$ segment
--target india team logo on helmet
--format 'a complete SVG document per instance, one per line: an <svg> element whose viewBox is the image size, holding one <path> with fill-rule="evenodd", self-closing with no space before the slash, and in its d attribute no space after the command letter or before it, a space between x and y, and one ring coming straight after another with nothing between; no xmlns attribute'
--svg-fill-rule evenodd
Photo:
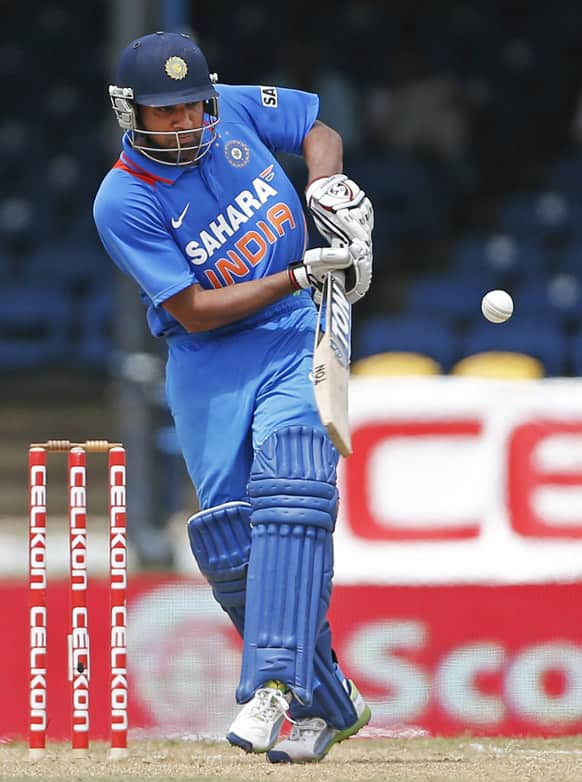
<svg viewBox="0 0 582 782"><path fill-rule="evenodd" d="M188 70L188 66L184 59L178 56L172 56L167 59L165 63L165 70L168 76L173 79L178 80L184 79L186 77Z"/></svg>

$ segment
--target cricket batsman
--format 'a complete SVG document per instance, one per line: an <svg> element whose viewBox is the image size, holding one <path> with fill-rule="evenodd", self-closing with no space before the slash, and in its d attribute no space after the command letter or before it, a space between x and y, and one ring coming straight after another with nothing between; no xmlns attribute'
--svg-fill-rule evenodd
<svg viewBox="0 0 582 782"><path fill-rule="evenodd" d="M166 393L180 445L202 508L187 521L192 552L218 603L228 615L243 640L241 674L235 700L243 706L227 733L228 742L248 752L266 753L270 762L319 762L335 743L355 735L372 716L353 681L345 677L333 652L327 616L333 577L333 534L337 510L336 470L338 455L318 417L310 376L317 311L313 300L330 270L344 271L347 297L352 304L366 295L372 276L372 205L359 186L342 173L341 136L319 121L316 94L264 86L236 86L216 83L202 51L188 35L159 32L132 41L121 54L109 94L118 123L124 132L120 157L101 184L94 203L94 217L100 237L113 262L139 285L151 334L167 341ZM307 171L306 203L321 233L334 247L306 250L307 232L301 200L275 156L280 151L303 156ZM277 744L284 718L293 721L290 736Z"/></svg>

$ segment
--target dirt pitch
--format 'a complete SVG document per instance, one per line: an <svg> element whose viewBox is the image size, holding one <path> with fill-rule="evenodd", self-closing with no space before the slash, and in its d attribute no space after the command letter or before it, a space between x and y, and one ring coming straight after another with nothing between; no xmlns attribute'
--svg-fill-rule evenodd
<svg viewBox="0 0 582 782"><path fill-rule="evenodd" d="M114 763L106 761L106 745L93 745L91 759L72 761L66 745L51 746L46 759L32 764L27 759L27 748L22 744L6 744L0 748L0 780L26 780L37 778L51 782L58 780L90 780L94 782L156 780L167 782L175 780L239 782L278 782L284 780L321 782L582 782L582 737L542 740L482 739L466 737L455 739L414 738L410 739L354 739L334 748L325 760L316 765L288 766L270 765L263 756L248 756L223 743L180 741L141 741L132 743L130 759Z"/></svg>

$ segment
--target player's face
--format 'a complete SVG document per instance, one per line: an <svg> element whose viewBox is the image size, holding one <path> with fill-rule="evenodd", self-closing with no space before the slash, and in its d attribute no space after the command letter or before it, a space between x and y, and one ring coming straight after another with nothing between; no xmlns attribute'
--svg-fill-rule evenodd
<svg viewBox="0 0 582 782"><path fill-rule="evenodd" d="M156 147L169 150L168 155L181 154L182 159L194 159L201 140L204 115L204 105L202 101L158 107L140 106L140 116L142 129L153 134L150 138L155 141ZM177 146L182 152L176 153Z"/></svg>

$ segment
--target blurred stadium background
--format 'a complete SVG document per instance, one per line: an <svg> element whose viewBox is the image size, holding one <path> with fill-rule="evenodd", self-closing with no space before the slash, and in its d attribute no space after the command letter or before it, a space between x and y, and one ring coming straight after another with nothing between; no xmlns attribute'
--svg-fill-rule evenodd
<svg viewBox="0 0 582 782"><path fill-rule="evenodd" d="M122 439L128 449L129 521L135 583L136 691L135 723L163 732L221 733L232 710L231 691L237 669L236 644L190 565L182 523L195 506L162 396L163 349L148 336L134 284L118 276L99 244L90 213L96 188L118 155L119 139L106 93L116 54L127 41L157 29L188 30L198 39L222 82L287 85L320 93L322 119L343 133L346 171L370 194L375 208L375 281L366 303L354 309L353 425L356 454L341 473L345 500L338 544L338 599L334 605L339 647L376 706L376 731L571 733L582 731L582 511L581 501L582 355L582 5L565 0L471 0L452 2L353 0L313 3L146 0L23 3L4 1L0 51L4 109L0 121L0 575L14 613L2 628L6 649L17 636L25 643L26 451L28 442L50 437ZM483 322L479 299L491 288L505 288L515 297L516 315L502 327ZM65 513L64 472L56 462L49 478L49 502L60 524ZM24 719L24 683L2 723L0 735L13 735ZM105 505L96 461L90 497L101 520ZM305 182L302 161L288 159L288 170L300 192ZM471 366L461 360L490 350L511 355ZM21 659L3 669L8 677L24 676ZM66 566L55 546L50 553L57 576ZM54 596L57 613L67 601L62 582Z"/></svg>

